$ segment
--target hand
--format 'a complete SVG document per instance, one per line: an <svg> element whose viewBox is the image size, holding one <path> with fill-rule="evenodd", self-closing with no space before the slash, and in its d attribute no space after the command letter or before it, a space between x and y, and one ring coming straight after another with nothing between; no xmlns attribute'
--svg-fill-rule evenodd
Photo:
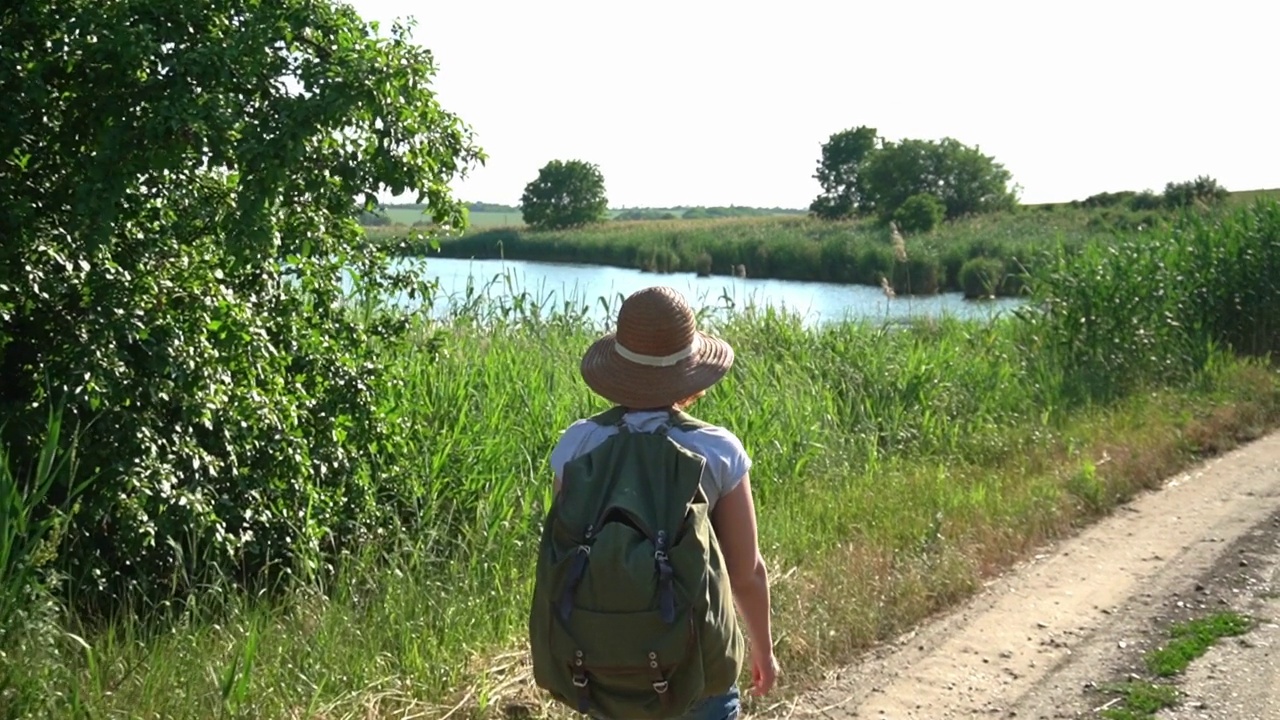
<svg viewBox="0 0 1280 720"><path fill-rule="evenodd" d="M752 669L752 694L756 696L762 696L768 693L773 688L777 676L781 671L776 658L773 653L771 648L767 648L761 653L752 652L750 657Z"/></svg>

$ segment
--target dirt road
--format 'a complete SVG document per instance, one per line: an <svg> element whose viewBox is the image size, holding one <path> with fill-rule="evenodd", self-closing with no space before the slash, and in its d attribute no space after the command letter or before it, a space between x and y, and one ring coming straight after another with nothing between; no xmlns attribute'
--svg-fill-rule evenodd
<svg viewBox="0 0 1280 720"><path fill-rule="evenodd" d="M1142 653L1166 642L1165 630L1171 622L1229 609L1255 617L1258 625L1243 637L1225 639L1194 663L1179 683L1184 695L1178 707L1161 711L1162 720L1280 720L1280 598L1280 436L1277 432L1169 480L1161 490L1142 495L1106 519L994 581L966 605L869 654L860 664L834 672L828 684L766 715L800 717L913 719L984 718L1095 718L1113 697L1098 689L1142 667Z"/></svg>

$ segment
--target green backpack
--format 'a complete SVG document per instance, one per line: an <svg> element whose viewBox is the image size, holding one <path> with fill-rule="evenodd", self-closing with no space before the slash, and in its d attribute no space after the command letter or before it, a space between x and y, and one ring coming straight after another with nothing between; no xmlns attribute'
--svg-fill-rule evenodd
<svg viewBox="0 0 1280 720"><path fill-rule="evenodd" d="M708 502L699 484L707 461L666 437L668 428L696 429L707 425L679 411L656 433L633 432L624 425L621 407L590 418L599 425L616 425L620 432L564 467L561 494L553 503L543 525L528 627L535 683L559 701L583 713L613 720L673 718L682 715L698 701L727 691L741 673L744 651L724 560L710 521Z"/></svg>

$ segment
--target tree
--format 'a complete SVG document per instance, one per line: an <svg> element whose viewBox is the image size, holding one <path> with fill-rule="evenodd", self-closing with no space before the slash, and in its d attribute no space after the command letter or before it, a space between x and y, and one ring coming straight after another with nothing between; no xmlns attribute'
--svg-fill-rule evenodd
<svg viewBox="0 0 1280 720"><path fill-rule="evenodd" d="M911 197L920 194L934 195L945 207L947 219L1011 208L1016 204L1016 195L1008 186L1012 176L1003 166L974 147L969 147L951 138L945 138L939 142L916 139L905 139L899 142L886 142L869 156L861 168L861 182L865 185L866 207L880 215L881 219L889 219Z"/></svg>
<svg viewBox="0 0 1280 720"><path fill-rule="evenodd" d="M914 139L891 142L878 138L874 128L861 126L834 134L823 146L816 177L824 190L811 204L810 211L816 216L831 219L874 214L885 220L890 220L909 198L923 194L934 196L945 208L945 216L950 219L969 214L1006 209L1016 204L1016 194L1008 188L1011 174L992 158L951 138L945 138L939 142Z"/></svg>
<svg viewBox="0 0 1280 720"><path fill-rule="evenodd" d="M864 126L860 126L833 134L822 146L817 171L813 177L821 184L823 191L811 204L810 211L817 216L828 219L844 218L866 209L866 188L863 181L862 168L868 157L877 149L879 142L876 129Z"/></svg>
<svg viewBox="0 0 1280 720"><path fill-rule="evenodd" d="M113 0L54 0L13 4L0 13L0 87L7 102L0 129L0 378L0 436L13 476L26 478L37 468L50 411L61 408L64 439L78 428L78 466L95 474L63 534L61 563L82 602L118 598L117 590L181 591L212 576L254 578L327 567L322 552L360 546L394 523L398 487L408 488L411 469L387 452L401 441L397 422L373 397L392 380L377 347L405 329L406 317L371 312L386 321L360 320L345 301L344 270L354 292L373 299L413 286L413 277L391 273L387 250L363 234L354 210L373 211L377 193L415 191L440 227L463 224L462 208L448 190L453 177L484 157L461 120L440 106L429 85L435 71L431 53L411 42L407 24L379 32L337 0ZM39 515L49 517L79 478L60 475Z"/></svg>
<svg viewBox="0 0 1280 720"><path fill-rule="evenodd" d="M521 199L522 216L525 223L536 230L560 229L579 226L600 221L606 216L608 206L603 175L595 165L579 160L552 160L541 169L537 177L526 186Z"/></svg>

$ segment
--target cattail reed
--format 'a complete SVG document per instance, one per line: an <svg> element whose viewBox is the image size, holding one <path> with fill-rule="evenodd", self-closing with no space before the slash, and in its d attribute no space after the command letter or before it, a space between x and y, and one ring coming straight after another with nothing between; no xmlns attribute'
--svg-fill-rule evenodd
<svg viewBox="0 0 1280 720"><path fill-rule="evenodd" d="M880 279L880 285L883 293L887 299L892 300L896 297L896 293L888 280L887 276L882 275Z"/></svg>
<svg viewBox="0 0 1280 720"><path fill-rule="evenodd" d="M895 222L890 221L891 237L896 262L907 262L908 258L905 245L905 241L898 228Z"/></svg>

